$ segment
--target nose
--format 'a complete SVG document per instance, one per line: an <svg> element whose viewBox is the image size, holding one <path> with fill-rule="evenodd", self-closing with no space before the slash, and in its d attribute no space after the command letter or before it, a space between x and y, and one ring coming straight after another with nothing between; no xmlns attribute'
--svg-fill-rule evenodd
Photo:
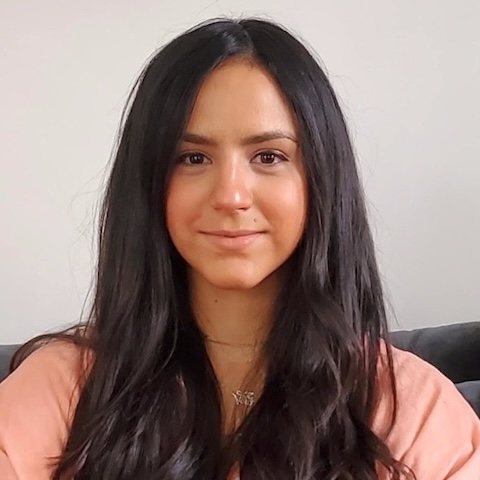
<svg viewBox="0 0 480 480"><path fill-rule="evenodd" d="M218 210L235 211L248 209L252 204L252 180L251 173L246 165L241 161L231 160L232 161L218 162L212 185L210 201L213 208Z"/></svg>

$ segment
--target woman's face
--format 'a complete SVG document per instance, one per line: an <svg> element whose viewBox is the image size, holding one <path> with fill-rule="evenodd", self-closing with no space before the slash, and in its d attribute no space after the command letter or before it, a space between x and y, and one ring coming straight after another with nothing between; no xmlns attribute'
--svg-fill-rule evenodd
<svg viewBox="0 0 480 480"><path fill-rule="evenodd" d="M167 195L167 227L175 247L188 264L195 281L205 282L222 289L250 289L279 274L279 269L290 256L298 244L303 232L307 207L307 190L295 120L278 87L267 71L247 59L226 62L207 77L199 92L181 142L178 163L173 173Z"/></svg>

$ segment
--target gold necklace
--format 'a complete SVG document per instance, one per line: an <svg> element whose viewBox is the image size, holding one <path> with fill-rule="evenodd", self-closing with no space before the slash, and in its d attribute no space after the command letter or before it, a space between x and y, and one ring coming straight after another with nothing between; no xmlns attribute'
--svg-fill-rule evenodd
<svg viewBox="0 0 480 480"><path fill-rule="evenodd" d="M243 405L247 407L253 406L257 400L256 396L256 392L251 390L239 390L231 391L231 395L232 395L235 401L235 405L239 406ZM264 343L247 343L233 344L214 339L204 334L204 340L208 342L225 346L236 348L244 348L251 347L256 348ZM221 382L223 386L227 386L222 382Z"/></svg>
<svg viewBox="0 0 480 480"><path fill-rule="evenodd" d="M207 336L204 336L205 341L209 341L208 342L217 344L231 347L236 348L242 348L251 347L255 348L264 343L259 342L257 343L244 343L234 344L217 340Z"/></svg>
<svg viewBox="0 0 480 480"><path fill-rule="evenodd" d="M244 405L248 407L253 405L256 401L256 393L253 391L244 391L238 390L234 392L231 392L232 396L234 397L236 406Z"/></svg>
<svg viewBox="0 0 480 480"><path fill-rule="evenodd" d="M257 395L255 391L251 390L244 390L238 389L232 392L229 387L225 383L220 381L220 384L228 390L230 390L230 393L234 399L236 406L244 406L249 407L254 405L257 399Z"/></svg>

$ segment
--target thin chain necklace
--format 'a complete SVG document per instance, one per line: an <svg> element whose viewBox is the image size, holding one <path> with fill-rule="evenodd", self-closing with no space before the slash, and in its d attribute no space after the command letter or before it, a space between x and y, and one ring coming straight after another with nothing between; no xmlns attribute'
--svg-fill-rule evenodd
<svg viewBox="0 0 480 480"><path fill-rule="evenodd" d="M251 347L255 348L263 344L263 342L253 343L242 343L234 344L214 339L208 336L205 336L204 339L209 342L225 346L227 346L235 348L242 348Z"/></svg>
<svg viewBox="0 0 480 480"><path fill-rule="evenodd" d="M236 406L243 406L249 407L254 405L257 399L256 392L252 390L239 390L231 391L231 394L234 399ZM251 347L255 348L264 343L245 343L233 344L214 339L206 335L204 337L205 341L223 346L227 346L235 348L244 348ZM223 382L222 384L226 386Z"/></svg>

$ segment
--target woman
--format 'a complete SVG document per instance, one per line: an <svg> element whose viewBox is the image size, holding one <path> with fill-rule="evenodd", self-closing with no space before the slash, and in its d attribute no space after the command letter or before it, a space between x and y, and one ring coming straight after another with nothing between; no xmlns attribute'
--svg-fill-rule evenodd
<svg viewBox="0 0 480 480"><path fill-rule="evenodd" d="M382 293L364 201L345 122L328 79L310 54L295 38L274 23L252 19L211 21L180 35L155 55L140 77L127 110L106 194L101 222L96 292L88 326L59 336L27 355L43 338L32 341L16 356L13 372L0 387L0 476L4 479L226 479L366 479L473 480L480 475L480 423L453 385L440 373L417 358L389 347Z"/></svg>

